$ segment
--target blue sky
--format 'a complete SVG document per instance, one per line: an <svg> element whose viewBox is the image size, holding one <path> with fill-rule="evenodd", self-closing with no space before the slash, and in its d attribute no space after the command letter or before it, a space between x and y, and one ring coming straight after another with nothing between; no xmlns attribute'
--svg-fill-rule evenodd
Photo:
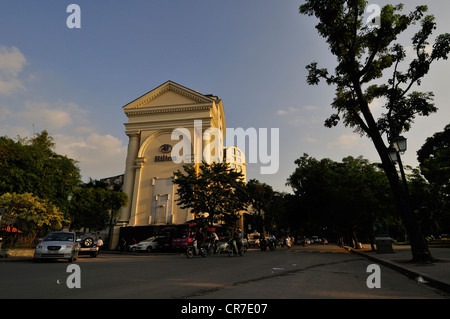
<svg viewBox="0 0 450 319"><path fill-rule="evenodd" d="M121 107L169 79L204 94L215 94L223 100L227 128L280 128L280 168L276 174L259 175L259 164L249 164L247 170L248 178L256 178L273 186L276 190L289 191L285 184L287 178L295 169L294 161L304 153L317 158L330 158L338 162L348 155L365 157L372 161L380 160L370 141L357 135L341 124L333 129L324 128L323 122L332 113L331 104L335 89L323 83L318 86L307 86L305 66L314 60L324 67L334 68L335 58L330 55L324 40L315 32L315 18L299 15L298 8L304 1L284 0L189 0L131 0L125 1L63 0L19 1L1 0L0 5L0 135L27 137L46 128L55 139L57 152L78 160L84 179L105 177L123 173L128 139L124 132L125 116ZM416 153L426 138L443 129L450 121L448 80L449 62L445 61L434 64L419 90L434 92L438 113L427 118L417 118L411 131L404 134L408 139L408 150L403 157L406 164L417 166ZM433 36L450 31L448 19L450 3L442 0L419 1L408 0L404 11L408 12L416 5L426 3L430 12L436 16L438 27ZM68 29L66 7L73 2L81 7L81 29ZM379 6L391 1L371 1ZM408 37L402 39L405 46L411 45Z"/></svg>

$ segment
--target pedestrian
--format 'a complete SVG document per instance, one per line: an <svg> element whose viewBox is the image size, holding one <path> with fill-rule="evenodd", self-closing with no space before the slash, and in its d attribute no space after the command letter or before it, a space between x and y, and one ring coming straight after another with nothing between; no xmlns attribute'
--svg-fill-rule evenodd
<svg viewBox="0 0 450 319"><path fill-rule="evenodd" d="M214 252L217 253L218 253L218 247L219 249L218 244L219 238L215 231L213 231L212 234L212 236L214 244Z"/></svg>
<svg viewBox="0 0 450 319"><path fill-rule="evenodd" d="M122 237L121 241L120 250L122 253L126 250L126 246L127 244L125 238Z"/></svg>
<svg viewBox="0 0 450 319"><path fill-rule="evenodd" d="M97 245L99 248L100 249L103 245L104 244L100 236L97 241Z"/></svg>
<svg viewBox="0 0 450 319"><path fill-rule="evenodd" d="M203 229L200 227L196 234L196 237L195 237L197 241L197 247L199 247L199 245L203 243L204 239L204 236Z"/></svg>

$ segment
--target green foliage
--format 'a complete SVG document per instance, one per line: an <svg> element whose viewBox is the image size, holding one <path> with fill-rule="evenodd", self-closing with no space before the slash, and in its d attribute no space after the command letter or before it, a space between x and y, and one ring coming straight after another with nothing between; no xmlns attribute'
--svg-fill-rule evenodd
<svg viewBox="0 0 450 319"><path fill-rule="evenodd" d="M106 229L110 222L110 212L112 209L113 217L118 217L119 209L123 206L127 205L128 201L127 195L123 192L111 189L107 185L100 182L91 180L90 183L81 186L74 190L74 196L70 205L69 214L71 217L72 222L70 228L75 230L82 229L88 229L91 231L97 231Z"/></svg>
<svg viewBox="0 0 450 319"><path fill-rule="evenodd" d="M7 193L31 193L40 198L47 200L63 210L65 207L67 195L73 188L81 182L79 170L75 161L65 156L56 154L52 149L54 146L53 140L45 130L30 139L21 139L14 141L7 137L0 137L0 194Z"/></svg>
<svg viewBox="0 0 450 319"><path fill-rule="evenodd" d="M0 198L0 207L4 208L5 212L1 221L1 225L10 225L16 227L30 238L32 239L36 237L37 234L42 235L51 230L60 229L64 218L62 212L55 206L49 203L48 201L40 199L32 194L28 193L20 194L12 193L5 193Z"/></svg>
<svg viewBox="0 0 450 319"><path fill-rule="evenodd" d="M431 53L427 53L428 40L436 26L433 15L425 15L427 6L418 6L415 11L408 14L401 14L404 5L387 5L382 8L379 27L371 28L364 25L364 13L368 2L361 0L308 0L300 8L300 13L317 17L319 21L316 27L320 35L324 37L329 45L331 53L337 57L338 64L333 75L329 74L328 69L318 68L316 61L307 66L308 74L307 82L311 85L317 85L322 78L330 85L336 85L336 96L332 106L338 111L325 121L327 127L335 126L342 118L345 125L353 128L358 132L373 138L377 135L387 134L389 139L396 137L403 131L409 131L415 116L426 116L438 110L432 102L433 93L410 92L414 85L420 85L423 77L429 72L430 66L436 60L447 59L450 51L450 34L443 34L436 37ZM415 23L420 23L421 29L410 39L416 56L406 69L402 71L400 67L407 55L403 45L394 42L401 33ZM385 111L376 122L368 106L376 97L386 101ZM390 71L386 84L370 84L386 75Z"/></svg>
<svg viewBox="0 0 450 319"><path fill-rule="evenodd" d="M419 198L424 198L422 203L418 204L416 209L429 220L428 225L435 225L428 227L431 233L437 234L450 232L450 125L447 125L442 132L438 132L428 139L417 153L420 166L420 173L416 171L414 176L415 178L414 199ZM417 196L418 192L422 196Z"/></svg>
<svg viewBox="0 0 450 319"><path fill-rule="evenodd" d="M326 225L330 231L341 234L353 231L357 227L362 228L366 232L373 221L382 219L392 213L392 197L385 174L377 166L362 158L345 157L341 162L335 162L329 159L318 160L305 154L294 162L298 165L287 181L287 185L291 186L298 199L298 208L297 213L302 215L304 224L309 231L317 231Z"/></svg>
<svg viewBox="0 0 450 319"><path fill-rule="evenodd" d="M450 34L446 33L436 37L433 45L429 45L429 39L436 27L435 18L431 15L426 15L427 6L419 6L408 14L402 14L403 5L385 5L381 10L380 25L374 28L364 25L364 13L369 1L359 0L306 0L306 3L300 6L300 13L315 17L319 20L316 27L320 35L326 39L331 52L337 59L337 65L332 75L324 68L318 68L316 61L306 67L308 71L307 82L311 85L316 85L323 79L330 85L336 86L336 93L332 106L337 112L333 114L324 122L327 127L336 126L342 118L345 125L352 128L358 133L370 137L380 157L399 211L409 235L414 261L433 261L410 204L409 194L402 184L394 165L390 160L388 154L388 147L400 133L409 131L415 118L419 116L427 116L437 111L433 101L433 93L413 91L428 73L433 62L440 60L446 60L450 51ZM407 53L402 44L395 42L402 33L415 24L420 24L419 29L411 39L415 55L407 67L403 66ZM375 98L384 103L381 115L376 119L369 105ZM388 146L383 138L387 138Z"/></svg>
<svg viewBox="0 0 450 319"><path fill-rule="evenodd" d="M15 141L5 136L0 138L0 195L4 194L6 199L9 193L16 193L20 196L24 196L21 201L15 200L8 202L10 211L21 212L20 215L10 215L8 220L24 232L35 234L40 227L43 232L51 228L61 229L62 223L62 218L56 218L60 212L68 211L67 222L71 221L71 229L89 228L91 230L103 230L109 223L109 211L113 210L113 215L117 217L118 211L128 200L126 194L95 182L84 185L81 180L80 173L75 161L65 156L60 155L55 152L53 139L45 130L30 139L19 139ZM69 206L67 200L68 192L73 192L74 196ZM26 206L31 209L26 216Z"/></svg>
<svg viewBox="0 0 450 319"><path fill-rule="evenodd" d="M197 216L201 216L206 214L210 222L225 218L230 223L236 220L236 214L247 206L247 192L242 173L233 169L226 163L216 163L208 164L204 162L199 167L197 172L195 166L183 165L184 173L179 170L173 173L175 177L174 182L177 186L177 204L184 209L190 209Z"/></svg>

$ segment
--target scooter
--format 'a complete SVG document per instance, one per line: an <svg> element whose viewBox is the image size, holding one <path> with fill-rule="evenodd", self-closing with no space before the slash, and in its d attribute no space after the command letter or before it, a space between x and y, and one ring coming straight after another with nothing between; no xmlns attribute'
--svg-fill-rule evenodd
<svg viewBox="0 0 450 319"><path fill-rule="evenodd" d="M207 249L202 245L199 247L198 248L197 241L195 240L192 246L188 247L186 251L186 257L189 259L193 257L194 256L199 256L206 257L207 255Z"/></svg>
<svg viewBox="0 0 450 319"><path fill-rule="evenodd" d="M276 247L276 244L275 240L271 239L269 239L268 247L269 247L271 251L275 251Z"/></svg>
<svg viewBox="0 0 450 319"><path fill-rule="evenodd" d="M245 255L244 254L243 244L238 244L237 240L233 238L232 237L229 241L228 246L232 248L231 249L227 249L227 252L230 257L234 255L234 254L238 254L241 256Z"/></svg>

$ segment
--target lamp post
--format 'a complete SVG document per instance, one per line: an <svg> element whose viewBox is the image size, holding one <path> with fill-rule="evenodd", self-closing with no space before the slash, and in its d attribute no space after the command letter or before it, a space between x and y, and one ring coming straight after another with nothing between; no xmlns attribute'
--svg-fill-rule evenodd
<svg viewBox="0 0 450 319"><path fill-rule="evenodd" d="M388 149L389 155L390 158L393 163L397 163L398 162L402 180L405 191L409 194L408 190L407 183L400 155L400 153L402 154L406 151L407 147L407 139L402 136L397 136L397 137L393 139L392 146Z"/></svg>
<svg viewBox="0 0 450 319"><path fill-rule="evenodd" d="M70 203L72 199L74 194L71 192L69 192L67 199L67 203L65 212L64 217L62 228L63 230L65 226L65 221L67 217L68 210L70 205Z"/></svg>

